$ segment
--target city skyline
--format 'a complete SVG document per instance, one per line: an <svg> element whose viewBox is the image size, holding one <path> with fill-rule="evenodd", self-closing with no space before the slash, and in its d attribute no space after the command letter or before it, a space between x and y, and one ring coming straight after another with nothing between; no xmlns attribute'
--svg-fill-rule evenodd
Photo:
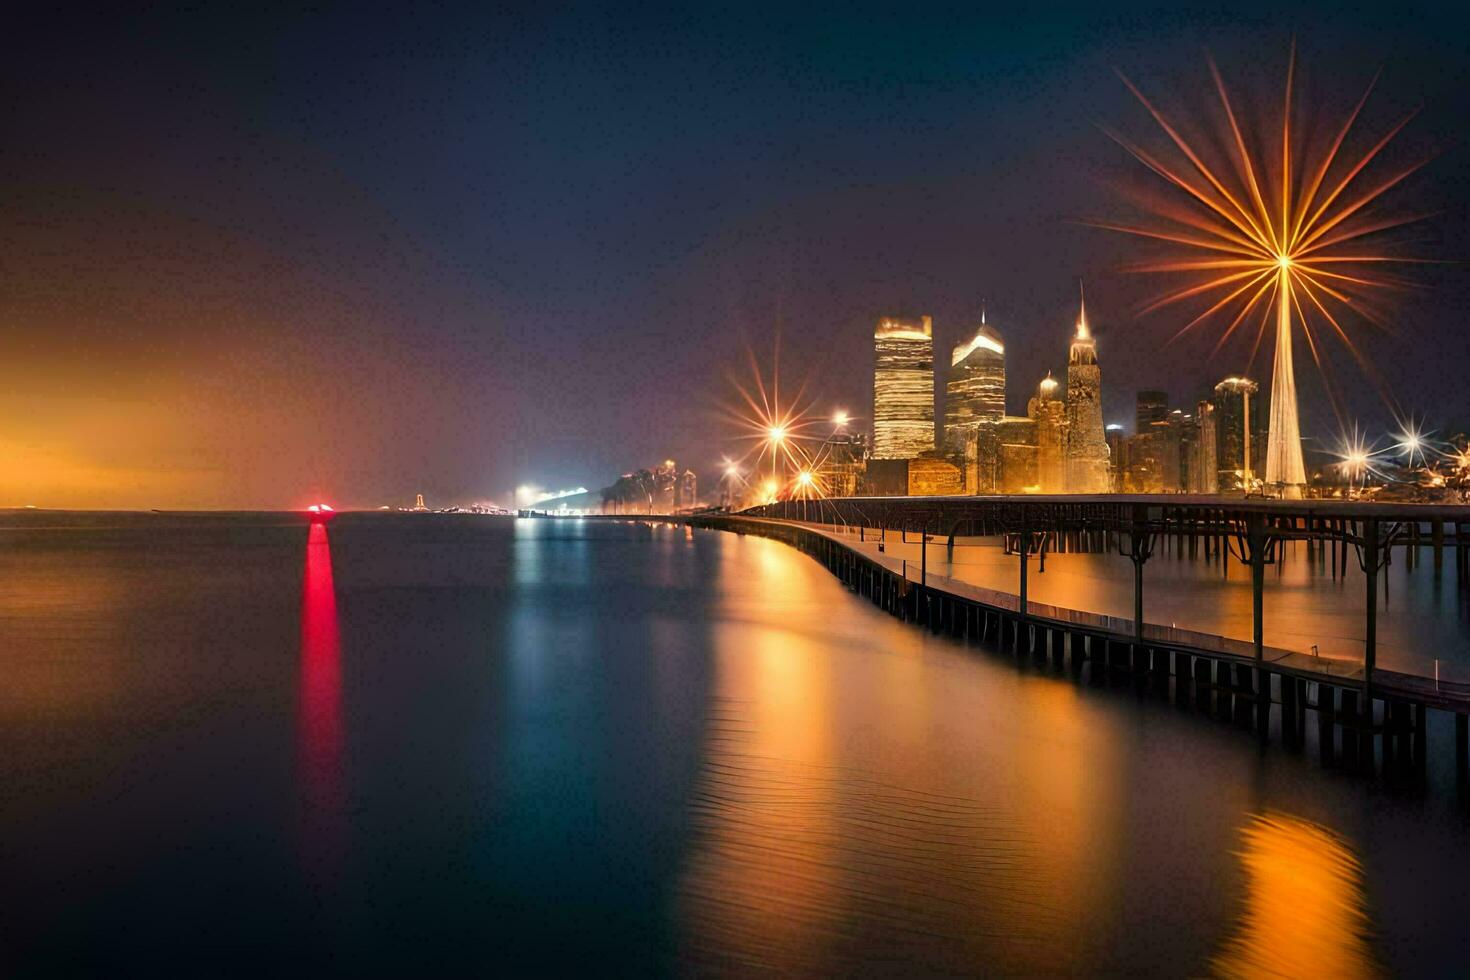
<svg viewBox="0 0 1470 980"><path fill-rule="evenodd" d="M1462 135L1470 115L1470 7L1212 2L1017 5L441 3L430 5L17 5L0 46L0 646L4 662L4 976L502 975L515 977L1454 976L1470 962L1470 935L1459 924L1470 863L1470 395L1461 354L1470 310L1470 193Z"/></svg>
<svg viewBox="0 0 1470 980"><path fill-rule="evenodd" d="M438 19L371 21L341 10L296 16L153 13L62 22L30 9L15 23L6 183L21 192L7 234L0 418L0 503L86 507L283 507L329 498L353 504L504 497L515 485L578 486L672 454L709 477L717 463L717 395L730 365L779 334L784 364L813 368L823 402L867 403L867 351L851 342L889 309L935 316L935 350L950 351L986 308L1006 334L1008 373L1022 380L1056 369L1049 326L1070 313L1070 284L1083 277L1104 348L1156 347L1184 321L1134 318L1149 289L1120 275L1116 238L1071 223L1108 207L1108 184L1126 163L1091 120L1143 126L1112 66L1126 65L1151 92L1186 77L1196 89L1201 46L1234 67L1262 40L1279 54L1300 25L1245 10L1201 20L1187 11L1061 12L1045 26L1015 18L782 15L780 23L729 12L663 55L664 16L651 13L617 36L614 16L552 15L530 22L451 5ZM1468 105L1463 60L1447 38L1463 36L1463 13L1363 13L1299 32L1304 91L1351 99L1335 80L1381 62L1383 111L1423 105L1411 136L1430 148L1447 143ZM1136 387L1200 388L1247 367L1249 345L1206 359L1207 348L1178 343L1146 365L1111 356L1103 419L1118 420ZM1465 428L1470 407L1443 361L1395 358L1396 342L1373 337L1366 348L1410 409L1440 428ZM1394 301L1395 317L1427 347L1450 342L1470 303L1454 268ZM1466 252L1465 202L1442 160L1426 170L1440 252ZM1331 414L1314 380L1301 376L1302 430L1326 433ZM1350 391L1349 414L1380 433L1393 423L1374 395ZM1243 94L1280 91L1274 68L1238 82ZM896 36L926 58L878 58ZM735 51L738 74L719 69L722 51ZM369 110L378 91L402 98Z"/></svg>
<svg viewBox="0 0 1470 980"><path fill-rule="evenodd" d="M341 10L299 15L113 14L65 24L26 10L12 32L11 152L0 166L19 198L7 234L7 293L0 301L0 504L64 507L291 507L323 499L364 507L427 498L461 504L508 497L517 485L587 486L672 456L712 487L723 445L717 402L730 366L778 338L787 375L815 378L809 396L827 405L867 403L872 322L891 310L932 315L937 352L951 351L987 312L1005 331L1008 373L1026 386L1059 367L1050 326L1070 315L1072 283L1083 277L1107 365L1103 421L1125 419L1134 390L1162 386L1185 405L1227 374L1270 374L1245 343L1208 358L1208 344L1161 346L1185 321L1135 317L1151 289L1121 274L1115 238L1075 223L1104 211L1127 162L1092 121L1142 122L1112 67L1125 64L1153 92L1180 81L1196 92L1201 47L1238 66L1259 43L1281 52L1298 34L1306 91L1335 104L1369 64L1385 67L1370 112L1422 106L1412 137L1429 150L1449 143L1468 104L1457 11L1412 18L1373 12L1300 31L1295 18L1247 8L1202 19L1186 10L1063 11L1043 25L1011 16L822 18L792 11L777 21L730 12L670 52L659 40L676 30L657 12L629 22L562 12L531 21L453 5L433 20L373 20ZM1470 404L1445 359L1405 356L1394 338L1368 338L1365 349L1412 414L1447 432L1470 428ZM1391 304L1395 320L1423 351L1451 344L1470 304L1456 268L1441 269ZM1425 172L1438 252L1464 254L1466 201L1441 160ZM1339 427L1315 378L1300 376L1302 432L1324 440ZM1348 416L1368 431L1389 434L1395 421L1374 392L1349 388ZM1241 78L1244 96L1278 92L1278 76ZM880 57L896 36L927 57L908 61ZM384 108L371 93L400 92Z"/></svg>

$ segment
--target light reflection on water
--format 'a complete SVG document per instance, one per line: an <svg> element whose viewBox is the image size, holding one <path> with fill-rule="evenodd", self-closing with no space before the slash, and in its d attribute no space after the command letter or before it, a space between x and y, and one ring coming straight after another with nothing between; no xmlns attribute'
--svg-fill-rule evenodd
<svg viewBox="0 0 1470 980"><path fill-rule="evenodd" d="M300 764L305 814L306 861L319 876L334 873L344 845L345 823L343 777L343 736L341 642L329 539L326 525L315 524L309 529L303 580L301 620Z"/></svg>
<svg viewBox="0 0 1470 980"><path fill-rule="evenodd" d="M1312 822L1275 812L1253 815L1241 832L1242 848L1238 855L1245 872L1245 900L1237 928L1212 963L1216 975L1231 978L1274 976L1299 977L1329 974L1341 978L1370 977L1381 972L1368 945L1369 926L1361 866L1350 847L1336 834Z"/></svg>
<svg viewBox="0 0 1470 980"><path fill-rule="evenodd" d="M1450 794L1408 801L1331 774L1274 746L1262 755L1247 734L1130 690L1090 689L899 622L849 593L819 564L772 540L670 527L395 515L342 515L318 538L299 525L238 522L53 534L0 532L0 579L24 600L0 599L0 775L8 925L0 941L0 972L73 972L166 950L182 972L213 973L227 947L244 975L290 971L541 974L1190 974L1294 965L1281 943L1304 936L1323 975L1349 968L1446 973L1470 954L1458 917L1466 905L1470 833Z"/></svg>

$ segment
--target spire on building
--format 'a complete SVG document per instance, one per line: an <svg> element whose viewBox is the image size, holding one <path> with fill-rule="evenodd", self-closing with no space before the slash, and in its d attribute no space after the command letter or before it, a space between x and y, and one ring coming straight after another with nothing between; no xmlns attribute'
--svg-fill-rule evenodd
<svg viewBox="0 0 1470 980"><path fill-rule="evenodd" d="M1091 339L1085 311L1085 294L1082 281L1079 277L1079 314L1076 326L1078 340L1087 340Z"/></svg>

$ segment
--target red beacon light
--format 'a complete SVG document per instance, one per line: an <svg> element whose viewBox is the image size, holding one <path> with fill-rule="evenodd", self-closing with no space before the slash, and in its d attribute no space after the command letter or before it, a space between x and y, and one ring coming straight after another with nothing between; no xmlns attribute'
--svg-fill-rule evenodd
<svg viewBox="0 0 1470 980"><path fill-rule="evenodd" d="M325 524L335 513L334 509L329 505L324 503L313 504L306 508L307 511L310 516L311 523L316 524Z"/></svg>

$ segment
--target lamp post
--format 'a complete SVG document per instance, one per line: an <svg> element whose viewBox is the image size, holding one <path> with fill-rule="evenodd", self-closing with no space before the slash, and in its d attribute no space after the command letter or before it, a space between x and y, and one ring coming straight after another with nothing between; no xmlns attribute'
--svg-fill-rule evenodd
<svg viewBox="0 0 1470 980"><path fill-rule="evenodd" d="M804 523L808 520L807 506L807 501L810 495L810 489L813 483L813 475L810 471L804 470L799 473L797 480L797 484L801 494L802 504L802 519Z"/></svg>
<svg viewBox="0 0 1470 980"><path fill-rule="evenodd" d="M777 470L778 458L783 444L787 436L787 432L785 426L781 424L776 424L768 427L767 432L768 439L771 445L771 454L772 460L771 475L773 482L779 483L777 476Z"/></svg>

